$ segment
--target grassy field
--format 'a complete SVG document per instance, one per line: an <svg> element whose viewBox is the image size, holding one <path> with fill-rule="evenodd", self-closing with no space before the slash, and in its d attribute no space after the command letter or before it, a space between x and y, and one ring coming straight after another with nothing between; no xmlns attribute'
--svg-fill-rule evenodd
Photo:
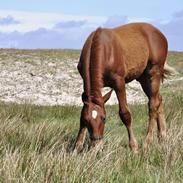
<svg viewBox="0 0 183 183"><path fill-rule="evenodd" d="M148 118L146 105L131 105L130 107L133 117L133 122L134 130L140 146L139 154L134 155L128 147L127 131L118 116L118 105L106 106L107 114L107 121L105 130L104 149L95 159L92 155L88 150L89 139L86 140L84 151L76 156L72 152L73 145L79 128L80 107L72 106L39 106L24 104L24 105L0 103L0 182L41 183L45 182L49 183L62 182L94 182L128 182L141 183L148 182L152 183L157 182L165 183L183 182L183 85L181 80L162 88L167 124L167 137L165 143L159 144L155 133L155 139L148 152L145 155L142 150L143 141L146 135ZM183 71L183 53L171 52L169 55L170 64L176 67L182 77ZM73 57L79 56L78 51L73 51ZM71 52L65 51L69 53L61 53L66 55Z"/></svg>

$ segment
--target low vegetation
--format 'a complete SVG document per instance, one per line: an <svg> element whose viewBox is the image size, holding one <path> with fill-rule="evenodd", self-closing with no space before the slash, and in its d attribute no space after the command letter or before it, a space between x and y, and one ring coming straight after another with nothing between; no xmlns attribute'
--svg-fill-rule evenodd
<svg viewBox="0 0 183 183"><path fill-rule="evenodd" d="M133 116L133 127L140 146L139 153L136 155L131 152L128 146L128 142L127 131L118 116L118 105L106 106L107 114L104 143L104 149L94 158L88 148L89 140L88 136L83 151L78 155L73 154L72 150L79 126L79 119L81 107L71 106L39 106L27 104L4 103L0 102L0 182L40 183L71 182L130 182L141 183L148 182L152 183L157 182L165 183L170 182L182 182L183 177L183 105L182 81L181 80L162 88L167 124L167 137L164 142L159 143L155 133L154 141L151 145L149 150L145 155L143 152L143 141L146 136L148 116L147 106L144 104L129 105ZM175 65L175 58L171 54L176 55L180 53L169 53L170 64ZM182 74L181 68L183 63L182 56L178 61L181 66L177 67Z"/></svg>
<svg viewBox="0 0 183 183"><path fill-rule="evenodd" d="M107 106L107 121L104 142L104 150L94 159L92 155L88 150L88 144L89 140L86 141L84 151L76 156L72 152L74 141L78 131L79 123L80 107L66 106L41 107L30 105L20 105L14 104L8 105L1 103L0 110L0 182L79 182L182 182L183 178L183 127L182 123L183 115L183 94L178 95L166 98L165 107L168 131L168 135L166 141L159 145L156 137L147 154L144 154L142 150L142 143L146 134L147 122L147 110L145 105L138 105L130 106L133 116L133 122L136 135L140 144L140 149L139 154L135 155L129 149L126 129L118 117L118 106Z"/></svg>

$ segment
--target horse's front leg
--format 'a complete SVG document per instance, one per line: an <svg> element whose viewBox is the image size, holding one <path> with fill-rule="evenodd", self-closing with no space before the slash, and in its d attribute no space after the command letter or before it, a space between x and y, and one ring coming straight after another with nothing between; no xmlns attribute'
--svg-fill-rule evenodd
<svg viewBox="0 0 183 183"><path fill-rule="evenodd" d="M132 150L136 153L138 152L138 143L134 135L133 128L132 130L131 118L131 114L128 108L126 97L125 85L125 81L123 79L119 78L117 79L116 80L115 90L119 103L119 114L122 121L125 125L127 129L129 138L129 145Z"/></svg>
<svg viewBox="0 0 183 183"><path fill-rule="evenodd" d="M81 120L80 127L77 138L75 143L74 150L75 153L79 153L83 148L83 145L86 137L87 129L82 123L82 122Z"/></svg>

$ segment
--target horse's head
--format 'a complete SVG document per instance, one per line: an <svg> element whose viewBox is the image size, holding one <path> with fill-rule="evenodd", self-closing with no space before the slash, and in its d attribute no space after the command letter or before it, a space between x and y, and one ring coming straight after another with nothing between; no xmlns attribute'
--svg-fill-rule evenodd
<svg viewBox="0 0 183 183"><path fill-rule="evenodd" d="M103 137L104 128L105 124L105 120L106 114L105 110L104 105L99 105L91 101L86 101L83 95L82 99L83 98L84 105L81 114L81 122L86 126L88 130L90 135L90 139L93 141L97 141L102 139ZM112 91L112 90L106 94L103 98L103 104L110 98Z"/></svg>

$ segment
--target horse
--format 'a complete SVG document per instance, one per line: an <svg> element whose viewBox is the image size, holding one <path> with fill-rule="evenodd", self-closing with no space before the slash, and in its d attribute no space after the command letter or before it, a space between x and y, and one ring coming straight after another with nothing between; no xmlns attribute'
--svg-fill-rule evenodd
<svg viewBox="0 0 183 183"><path fill-rule="evenodd" d="M104 105L110 97L113 90L115 91L119 104L119 116L127 129L129 140L129 146L134 152L138 152L138 143L133 132L131 114L127 104L125 84L133 80L137 80L148 98L149 120L147 133L144 144L144 149L146 149L153 140L153 133L157 125L158 129L158 135L159 139L164 139L166 136L166 126L165 115L163 109L162 97L160 94L160 85L166 74L170 74L172 72L173 68L168 65L166 61L168 49L168 43L166 37L157 28L150 24L146 23L132 23L109 29L100 27L90 34L85 43L81 52L80 59L77 68L83 80L84 91L82 94L83 107L81 111L80 122L80 127L74 148L78 153L82 150L86 135L87 129L89 133L91 141L91 147L95 147L102 143L104 131L106 113ZM109 87L112 89L104 96L102 96L101 89L104 87Z"/></svg>

